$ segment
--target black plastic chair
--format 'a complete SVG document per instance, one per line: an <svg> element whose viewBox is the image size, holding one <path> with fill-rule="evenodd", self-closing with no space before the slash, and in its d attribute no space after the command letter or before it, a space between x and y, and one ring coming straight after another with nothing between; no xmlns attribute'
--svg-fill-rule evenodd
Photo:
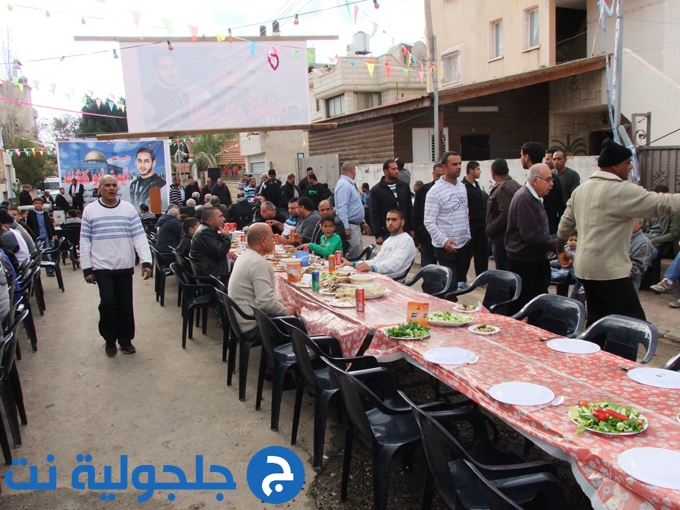
<svg viewBox="0 0 680 510"><path fill-rule="evenodd" d="M265 375L267 364L273 369L272 383L271 424L271 430L278 431L278 427L285 376L289 370L294 370L297 378L297 362L290 338L281 332L272 319L263 311L248 303L252 310L259 330L262 343L262 350L258 378L256 398L256 410L260 410Z"/></svg>
<svg viewBox="0 0 680 510"><path fill-rule="evenodd" d="M292 445L296 444L303 393L305 388L314 396L314 430L313 463L314 469L322 469L326 425L330 400L340 389L336 379L331 374L330 368L324 365L320 368L315 369L310 351L318 359L323 356L336 366L346 371L379 367L375 357L368 356L349 358L342 358L341 349L336 339L332 337L316 337L312 338L300 329L287 323L284 318L284 323L290 335L295 355L298 362L299 378L296 393L291 440Z"/></svg>
<svg viewBox="0 0 680 510"><path fill-rule="evenodd" d="M598 320L589 327L578 338L596 343L605 351L632 361L637 361L638 345L643 345L646 350L646 354L640 364L646 364L653 358L658 342L658 330L653 324L639 319L618 315L610 315Z"/></svg>
<svg viewBox="0 0 680 510"><path fill-rule="evenodd" d="M17 314L27 310L28 314L23 322L33 352L37 352L37 344L38 340L33 317L33 311L30 302L30 297L33 285L33 272L37 269L32 269L27 265L19 268L20 271L17 278L19 298L16 303L17 307Z"/></svg>
<svg viewBox="0 0 680 510"><path fill-rule="evenodd" d="M403 283L410 272L413 266L415 259L414 257L414 259L411 263L406 271L399 275L391 278L393 280L398 283Z"/></svg>
<svg viewBox="0 0 680 510"><path fill-rule="evenodd" d="M243 319L255 321L255 317L244 312L226 293L216 290L222 297L226 306L231 332L229 343L227 385L230 386L232 382L232 375L235 370L235 361L237 344L239 347L239 387L238 392L240 401L245 401L245 393L250 349L255 346L261 345L262 341L259 335L259 329L257 336L249 339L243 333L236 319L236 314L240 315Z"/></svg>
<svg viewBox="0 0 680 510"><path fill-rule="evenodd" d="M528 318L528 323L557 335L573 338L577 336L584 328L586 316L586 311L584 306L580 301L566 297L552 294L543 294L536 297L529 302L516 314L511 317L517 320Z"/></svg>
<svg viewBox="0 0 680 510"><path fill-rule="evenodd" d="M16 331L19 325L29 313L25 310L16 317L14 322L5 336L0 350L1 354L0 363L0 396L2 400L15 449L20 447L22 443L19 419L23 425L27 425L27 418L23 400L23 395L18 371L15 364L16 358L16 350L17 340Z"/></svg>
<svg viewBox="0 0 680 510"><path fill-rule="evenodd" d="M376 244L370 244L363 250L357 258L347 259L351 262L366 261L371 260L374 255L376 248Z"/></svg>
<svg viewBox="0 0 680 510"><path fill-rule="evenodd" d="M463 289L446 294L445 299L457 302L457 297L471 292L478 287L483 285L487 286L483 302L483 306L487 308L492 313L503 315L508 315L508 306L519 298L522 283L520 276L509 271L495 270L487 270L475 278L471 285Z"/></svg>
<svg viewBox="0 0 680 510"><path fill-rule="evenodd" d="M451 286L453 281L453 272L450 268L434 264L431 264L421 268L410 280L403 282L407 286L412 286L418 281L422 279L423 281L421 285L422 291L430 295L437 297L443 297L447 293Z"/></svg>
<svg viewBox="0 0 680 510"><path fill-rule="evenodd" d="M374 496L374 509L379 510L386 510L388 505L389 475L392 458L397 451L402 451L404 460L404 469L410 470L413 456L413 449L420 443L420 435L417 425L407 402L403 400L397 391L389 371L385 368L376 368L358 371L350 374L335 366L332 362L322 358L330 368L340 387L347 414L346 432L343 463L341 501L346 500L349 480L353 441L355 436L372 451L372 465ZM382 400L357 378L370 377L372 381L380 384ZM374 408L368 411L364 410L363 399L367 399ZM426 405L433 409L442 406L441 402Z"/></svg>
<svg viewBox="0 0 680 510"><path fill-rule="evenodd" d="M51 268L54 270L58 285L58 287L63 292L65 291L60 265L59 260L59 256L64 247L69 247L69 242L62 236L52 248L43 251L40 263L41 268Z"/></svg>
<svg viewBox="0 0 680 510"><path fill-rule="evenodd" d="M154 276L156 301L160 301L160 306L164 306L166 280L172 273L170 266L175 258L170 255L160 253L155 246L150 246L153 257L153 264L155 267L155 272Z"/></svg>
<svg viewBox="0 0 680 510"><path fill-rule="evenodd" d="M195 310L198 316L202 310L203 315L202 326L202 333L207 335L207 319L208 309L214 305L215 301L214 287L212 285L196 283L191 274L186 269L174 262L170 266L171 272L175 275L182 290L183 299L182 302L182 348L186 350L187 329L189 338L193 338L193 327L194 323L193 316Z"/></svg>
<svg viewBox="0 0 680 510"><path fill-rule="evenodd" d="M673 357L666 362L661 368L674 371L680 371L680 353L679 353Z"/></svg>
<svg viewBox="0 0 680 510"><path fill-rule="evenodd" d="M78 250L80 239L81 224L66 224L66 225L62 225L61 230L58 234L60 237L64 237L68 242L68 246L63 246L61 253L64 265L66 262L66 256L68 255L71 261L73 271L76 271L79 265Z"/></svg>
<svg viewBox="0 0 680 510"><path fill-rule="evenodd" d="M518 488L523 491L534 491L541 494L545 499L545 508L560 510L567 508L564 494L560 483L556 476L550 473L541 473L491 481L484 476L471 462L464 460L467 466L477 478L489 502L489 510L522 510L521 506L511 499L505 492L514 493Z"/></svg>
<svg viewBox="0 0 680 510"><path fill-rule="evenodd" d="M518 456L497 450L493 445L488 434L487 424L491 425L490 419L475 409L463 408L438 412L427 412L411 403L412 411L419 428L428 464L428 469L424 490L422 508L428 510L431 506L434 488L450 508L489 508L489 502L485 497L474 474L463 461L467 460L488 477L495 479L513 477L516 481L515 495L520 503L531 502L535 496L535 490L523 488L522 480L529 479L537 473L556 475L556 468L551 464L543 461L525 462ZM468 452L445 426L457 431L462 422L471 428L473 439L472 451ZM403 398L408 402L407 398L402 394Z"/></svg>

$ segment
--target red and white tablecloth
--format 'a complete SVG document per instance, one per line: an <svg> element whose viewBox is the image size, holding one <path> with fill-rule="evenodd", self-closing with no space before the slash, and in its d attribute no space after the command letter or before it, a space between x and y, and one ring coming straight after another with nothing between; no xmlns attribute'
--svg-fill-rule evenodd
<svg viewBox="0 0 680 510"><path fill-rule="evenodd" d="M680 391L654 388L635 383L620 366L633 364L604 351L587 355L565 354L551 350L539 337L554 336L542 330L509 318L484 312L474 314L476 323L487 323L501 328L498 334L487 336L473 334L465 328L431 327L431 337L421 341L396 341L388 339L380 327L405 322L407 301L429 302L431 311L451 309L452 304L383 278L378 283L389 289L386 297L366 302L366 312L331 307L316 293L298 287L277 276L277 286L283 298L294 302L303 308L301 315L311 333L333 335L339 339L345 356L355 356L368 333L375 333L368 354L391 355L399 352L448 385L464 394L552 453L570 461L577 478L596 507L611 509L680 509L680 492L650 486L627 475L616 462L619 454L631 448L650 446L680 451L680 424L674 418L680 411ZM583 401L609 400L636 408L649 420L649 428L640 435L610 438L586 432L577 436L575 425L568 419L568 407ZM489 396L488 391L494 385L511 381L522 381L543 385L566 399L562 405L527 414L520 406L502 404ZM453 368L424 361L424 353L430 349L444 346L459 347L471 350L480 357L475 365Z"/></svg>

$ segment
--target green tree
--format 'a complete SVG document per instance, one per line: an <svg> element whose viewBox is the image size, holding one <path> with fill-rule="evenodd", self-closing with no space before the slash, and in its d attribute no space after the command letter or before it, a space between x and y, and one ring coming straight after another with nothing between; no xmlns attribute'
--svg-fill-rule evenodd
<svg viewBox="0 0 680 510"><path fill-rule="evenodd" d="M215 167L219 166L219 157L223 146L226 142L235 140L238 136L234 134L220 134L216 135L200 135L194 139L191 145L191 155L194 161L195 168L199 171L204 171L211 167Z"/></svg>
<svg viewBox="0 0 680 510"><path fill-rule="evenodd" d="M56 158L45 154L41 155L39 152L39 146L29 140L19 138L16 140L18 148L33 148L37 149L35 155L32 154L28 155L24 153L20 155L12 155L12 163L15 169L17 179L23 184L29 184L33 186L42 181L47 177L57 176L57 169Z"/></svg>
<svg viewBox="0 0 680 510"><path fill-rule="evenodd" d="M38 139L46 146L55 147L57 140L65 140L72 139L77 137L80 129L81 117L66 114L58 117L44 118L38 122Z"/></svg>
<svg viewBox="0 0 680 510"><path fill-rule="evenodd" d="M109 99L100 102L99 106L97 106L97 100L87 96L86 102L81 111L84 112L117 117L119 118L91 116L93 115L82 115L78 132L78 136L87 137L102 133L128 132L126 114ZM124 98L119 98L118 104L125 104Z"/></svg>

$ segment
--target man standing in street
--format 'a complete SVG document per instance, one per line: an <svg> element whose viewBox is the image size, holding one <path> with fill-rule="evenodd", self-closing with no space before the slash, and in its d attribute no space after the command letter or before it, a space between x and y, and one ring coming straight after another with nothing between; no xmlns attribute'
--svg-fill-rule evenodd
<svg viewBox="0 0 680 510"><path fill-rule="evenodd" d="M560 183L565 204L567 203L573 192L580 184L580 175L575 170L571 169L566 166L567 160L565 153L561 150L554 150L552 154L552 159L556 175Z"/></svg>
<svg viewBox="0 0 680 510"><path fill-rule="evenodd" d="M170 186L169 191L169 202L179 206L183 206L185 199L185 192L181 185L181 178L177 176L173 177L173 182Z"/></svg>
<svg viewBox="0 0 680 510"><path fill-rule="evenodd" d="M90 204L83 213L80 242L80 260L87 283L98 285L100 297L99 314L100 312L99 331L106 343L105 348L107 355L113 356L117 353L116 341L123 353L130 354L137 352L131 342L135 334L132 279L134 271L135 251L142 264L142 275L145 280L151 277L151 254L145 233L134 206L117 198L118 182L114 176L106 175L99 180L100 199Z"/></svg>
<svg viewBox="0 0 680 510"><path fill-rule="evenodd" d="M464 180L468 198L468 204L471 239L470 243L471 251L470 256L474 261L475 275L478 276L488 269L488 245L486 233L486 194L481 188L478 181L481 175L481 169L478 161L469 161L466 167L466 176Z"/></svg>
<svg viewBox="0 0 680 510"><path fill-rule="evenodd" d="M461 171L461 157L455 152L447 152L442 156L441 163L445 174L432 187L427 194L425 201L424 224L431 237L436 257L440 265L448 267L453 271L453 281L458 283L459 288L463 286L466 279L465 269L469 266L469 243L471 236L468 215L468 201L466 187L459 179Z"/></svg>
<svg viewBox="0 0 680 510"><path fill-rule="evenodd" d="M36 197L33 202L34 210L29 211L26 222L29 227L36 237L36 241L39 239L43 244L44 249L48 249L52 247L52 241L58 239L55 233L51 218L47 212L43 210L43 201L40 197ZM54 276L54 268L50 267L46 267L46 272L47 276Z"/></svg>
<svg viewBox="0 0 680 510"><path fill-rule="evenodd" d="M649 218L680 214L680 194L660 194L648 191L636 184L628 182L631 165L632 154L630 150L606 138L598 159L598 170L574 191L559 227L557 243L558 255L563 266L568 267L573 259L564 249L565 242L574 230L578 230L578 248L573 262L575 273L585 290L589 325L607 315L618 314L641 319L647 319L631 278L630 242L635 218Z"/></svg>
<svg viewBox="0 0 680 510"><path fill-rule="evenodd" d="M294 198L298 199L302 196L300 188L294 183L296 179L295 174L291 173L292 174L288 174L287 181L281 186L280 191L280 196L279 209L285 214L287 208L290 200Z"/></svg>
<svg viewBox="0 0 680 510"><path fill-rule="evenodd" d="M71 208L70 204L66 196L65 188L59 188L59 194L56 195L55 200L55 210L59 210L66 211L70 210Z"/></svg>
<svg viewBox="0 0 680 510"><path fill-rule="evenodd" d="M543 198L543 205L548 217L549 226L551 237L557 233L557 227L566 207L562 192L560 180L556 179L553 182L553 186L549 193ZM533 165L542 163L546 153L542 144L537 142L527 142L521 148L521 162L524 169L529 170Z"/></svg>
<svg viewBox="0 0 680 510"><path fill-rule="evenodd" d="M378 245L382 245L383 241L390 235L386 225L387 212L393 209L400 210L406 221L405 230L412 234L411 219L412 202L409 185L398 179L399 171L397 161L390 159L383 162L383 169L384 175L379 182L371 190L370 213L370 224Z"/></svg>
<svg viewBox="0 0 680 510"><path fill-rule="evenodd" d="M315 208L317 208L322 200L326 191L323 185L319 183L315 174L311 173L307 176L308 180L308 184L304 193L304 196L308 197L313 203Z"/></svg>
<svg viewBox="0 0 680 510"><path fill-rule="evenodd" d="M509 271L505 246L505 235L507 228L508 213L513 196L521 188L520 184L510 177L508 164L505 159L499 158L492 162L491 169L491 176L495 183L491 190L487 205L486 234L491 247L496 269Z"/></svg>
<svg viewBox="0 0 680 510"><path fill-rule="evenodd" d="M268 172L268 180L266 184L261 191L260 194L265 197L265 200L270 202L278 209L280 201L281 187L281 182L277 178L276 170L270 169Z"/></svg>
<svg viewBox="0 0 680 510"><path fill-rule="evenodd" d="M22 190L19 194L19 206L29 206L33 204L33 199L31 193L32 187L29 185L23 185Z"/></svg>
<svg viewBox="0 0 680 510"><path fill-rule="evenodd" d="M232 205L232 201L230 191L228 187L221 177L216 180L217 181L215 185L212 189L211 193L213 197L218 197L221 204L228 208Z"/></svg>
<svg viewBox="0 0 680 510"><path fill-rule="evenodd" d="M421 267L432 264L437 264L437 260L432 243L431 237L424 224L424 215L426 195L435 183L445 174L441 163L435 163L433 169L432 177L433 181L422 186L416 191L415 196L412 213L412 226L414 230L414 236L420 247L421 261Z"/></svg>
<svg viewBox="0 0 680 510"><path fill-rule="evenodd" d="M200 190L198 184L196 183L195 182L193 177L189 177L188 180L187 184L184 188L185 195L185 199L192 198L193 198L193 193L199 193L200 196Z"/></svg>
<svg viewBox="0 0 680 510"><path fill-rule="evenodd" d="M205 196L207 195L211 195L212 187L212 180L209 178L206 179L206 184L202 189L201 191L199 203L205 203Z"/></svg>
<svg viewBox="0 0 680 510"><path fill-rule="evenodd" d="M510 271L521 276L522 284L519 299L509 306L509 314L515 314L534 297L548 292L551 274L547 252L555 252L555 240L550 238L547 214L541 202L551 189L555 178L547 165L541 163L532 166L529 170L526 184L517 191L513 197L509 208L505 243Z"/></svg>
<svg viewBox="0 0 680 510"><path fill-rule="evenodd" d="M334 192L334 201L338 217L342 220L349 243L349 248L346 254L346 258L351 259L358 258L363 250L362 235L362 230L365 235L369 234L370 230L364 219L364 210L360 194L354 181L356 174L356 167L354 163L350 161L345 161L341 167L341 174L340 178L336 184Z"/></svg>
<svg viewBox="0 0 680 510"><path fill-rule="evenodd" d="M74 177L73 179L69 191L72 201L72 207L75 209L83 210L84 206L84 188L82 184L78 183Z"/></svg>
<svg viewBox="0 0 680 510"><path fill-rule="evenodd" d="M401 158L395 158L395 162L397 163L398 171L398 179L406 184L410 189L411 175L409 170L405 166L405 161Z"/></svg>
<svg viewBox="0 0 680 510"><path fill-rule="evenodd" d="M149 190L152 188L163 188L166 184L165 178L155 172L156 158L155 153L151 148L142 147L136 152L135 163L140 176L130 183L129 194L132 205L137 208L142 204L149 204ZM74 209L76 204L73 204Z"/></svg>
<svg viewBox="0 0 680 510"><path fill-rule="evenodd" d="M309 175L313 173L314 173L314 171L312 167L308 167L306 170L306 176L302 178L299 182L299 186L301 193L303 193L304 194L306 189L309 185Z"/></svg>

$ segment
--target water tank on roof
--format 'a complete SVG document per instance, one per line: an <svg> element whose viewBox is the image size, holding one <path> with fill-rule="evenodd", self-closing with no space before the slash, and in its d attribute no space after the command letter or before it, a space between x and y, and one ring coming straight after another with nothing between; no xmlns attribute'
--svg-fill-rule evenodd
<svg viewBox="0 0 680 510"><path fill-rule="evenodd" d="M355 33L353 37L353 42L354 50L356 55L365 55L371 53L370 48L370 43L368 34L362 31Z"/></svg>

